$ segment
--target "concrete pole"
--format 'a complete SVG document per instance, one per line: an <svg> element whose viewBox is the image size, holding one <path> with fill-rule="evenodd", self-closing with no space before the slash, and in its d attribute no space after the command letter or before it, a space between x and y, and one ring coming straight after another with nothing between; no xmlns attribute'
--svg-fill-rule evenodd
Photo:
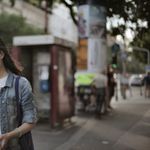
<svg viewBox="0 0 150 150"><path fill-rule="evenodd" d="M45 15L45 32L47 35L48 31L48 0L46 0Z"/></svg>
<svg viewBox="0 0 150 150"><path fill-rule="evenodd" d="M48 16L49 18L48 13L48 0L42 0L41 3L41 7L44 9L45 13L45 24L44 31L46 35L48 32Z"/></svg>

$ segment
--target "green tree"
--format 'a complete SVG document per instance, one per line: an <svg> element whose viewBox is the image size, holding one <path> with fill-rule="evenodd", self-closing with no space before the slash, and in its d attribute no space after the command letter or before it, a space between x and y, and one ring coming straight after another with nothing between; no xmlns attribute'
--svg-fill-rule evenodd
<svg viewBox="0 0 150 150"><path fill-rule="evenodd" d="M47 1L48 11L49 9L52 10L53 8L54 3L58 2L56 3L62 3L63 4L69 9L70 13L71 16L74 23L77 24L77 18L76 20L77 13L76 13L74 8L77 7L77 0L68 0L70 1L62 0L45 0ZM42 1L43 0L23 0L25 1L38 6L39 8L40 6L40 5ZM51 10L50 12L52 12Z"/></svg>
<svg viewBox="0 0 150 150"><path fill-rule="evenodd" d="M11 6L12 8L15 4L15 0L9 0ZM1 3L3 0L0 0Z"/></svg>
<svg viewBox="0 0 150 150"><path fill-rule="evenodd" d="M137 46L145 48L150 49L150 29L143 29L139 30L139 31L136 35L133 42L132 41L132 45L137 45Z"/></svg>
<svg viewBox="0 0 150 150"><path fill-rule="evenodd" d="M147 21L147 27L150 27L150 10L149 12L150 5L149 0L92 0L95 2L101 3L106 6L107 12L107 17L112 17L115 15L116 15L120 18L124 18L122 19L126 22L131 22L136 24L137 28L141 28L139 23L139 19L143 21ZM81 1L73 0L46 0L48 4L48 7L53 8L53 5L55 2L62 3L67 7L70 11L71 16L74 22L77 24L77 20L75 10L74 8L77 7L78 3L83 3L87 1L93 1L91 0L79 0ZM36 4L40 4L42 0L24 0L24 1ZM15 4L15 0L10 0L10 3L14 5Z"/></svg>
<svg viewBox="0 0 150 150"><path fill-rule="evenodd" d="M132 46L136 46L141 48L145 48L149 50L150 52L150 30L148 29L140 29L136 36L135 37L132 43L131 44ZM137 52L133 54L135 55L134 56L140 60L138 61L140 61L146 64L147 62L147 53L145 52Z"/></svg>
<svg viewBox="0 0 150 150"><path fill-rule="evenodd" d="M43 32L42 30L34 27L26 23L24 18L20 16L14 15L10 15L6 13L2 13L1 15L0 13L0 37L4 39L3 40L8 44L11 45L12 41L12 37L18 35L25 35L42 34Z"/></svg>
<svg viewBox="0 0 150 150"><path fill-rule="evenodd" d="M150 14L149 7L150 9L150 4L149 0L79 0L81 1L73 0L46 0L48 4L47 6L51 11L55 2L64 4L70 11L70 14L75 24L78 22L77 17L76 9L75 9L79 3L83 3L87 1L93 1L99 3L100 3L106 7L107 11L107 17L108 19L113 17L116 16L123 19L123 21L122 23L118 23L118 26L117 27L113 27L113 24L111 30L112 35L115 35L120 34L123 36L124 36L124 32L127 28L131 27L130 28L135 32L136 36L135 40L138 41L140 40L138 39L142 39L140 42L142 42L143 36L147 37L147 35L142 35L146 32L150 33L149 31L150 25ZM38 5L38 8L40 5L42 0L23 0L25 1L34 4ZM149 44L145 38L144 40L146 40L144 45L143 43L143 47L146 43L146 47L150 49ZM10 2L12 5L12 7L15 3L15 0L10 0ZM145 22L147 25L142 27L141 22ZM129 22L132 25L130 26L129 26Z"/></svg>

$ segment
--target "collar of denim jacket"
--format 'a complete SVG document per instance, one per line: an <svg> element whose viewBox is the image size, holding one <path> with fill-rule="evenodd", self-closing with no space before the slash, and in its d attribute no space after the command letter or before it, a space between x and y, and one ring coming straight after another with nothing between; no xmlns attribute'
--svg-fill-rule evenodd
<svg viewBox="0 0 150 150"><path fill-rule="evenodd" d="M6 81L6 85L4 86L8 87L12 87L13 85L14 76L16 75L12 74L14 73L8 72L8 77Z"/></svg>

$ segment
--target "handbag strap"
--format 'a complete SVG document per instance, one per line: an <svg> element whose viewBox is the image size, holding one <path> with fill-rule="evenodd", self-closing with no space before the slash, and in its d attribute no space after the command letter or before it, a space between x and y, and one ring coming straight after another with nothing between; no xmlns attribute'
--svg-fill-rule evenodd
<svg viewBox="0 0 150 150"><path fill-rule="evenodd" d="M17 116L18 126L20 126L22 121L22 115L21 106L19 100L19 82L20 76L17 76L15 80L15 94L16 98L17 112Z"/></svg>

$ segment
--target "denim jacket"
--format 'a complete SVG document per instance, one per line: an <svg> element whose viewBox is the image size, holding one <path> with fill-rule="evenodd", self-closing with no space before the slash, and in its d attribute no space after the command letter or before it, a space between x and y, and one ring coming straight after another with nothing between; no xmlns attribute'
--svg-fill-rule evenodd
<svg viewBox="0 0 150 150"><path fill-rule="evenodd" d="M13 130L18 126L17 118L17 113L15 89L15 78L18 77L14 74L9 72L8 77L6 83L6 85L1 89L0 94L0 112L1 130L2 134L9 132ZM33 100L34 102L34 98L30 84L26 78L22 77L20 77L19 82L19 101L21 105L23 113L22 123L35 123L37 120L37 115L35 106ZM12 139L11 139L8 144L9 150L19 150L20 148L19 149L18 139L16 138Z"/></svg>

